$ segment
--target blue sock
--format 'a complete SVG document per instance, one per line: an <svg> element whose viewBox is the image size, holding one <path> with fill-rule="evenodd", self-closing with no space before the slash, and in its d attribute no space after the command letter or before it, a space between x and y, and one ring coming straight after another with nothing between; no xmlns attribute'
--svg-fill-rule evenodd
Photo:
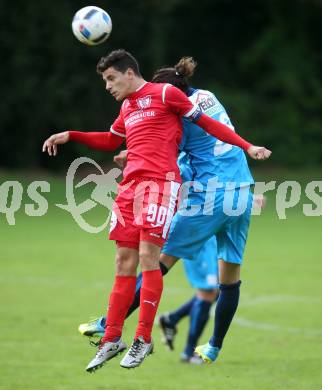
<svg viewBox="0 0 322 390"><path fill-rule="evenodd" d="M214 331L213 335L209 341L209 344L220 349L222 345L224 338L228 330L230 325L238 306L240 292L240 288L241 280L236 283L228 285L224 285L220 284L219 288L220 292L218 300L216 305L215 316L215 322Z"/></svg>
<svg viewBox="0 0 322 390"><path fill-rule="evenodd" d="M212 303L208 301L203 300L197 297L196 298L190 312L190 324L188 336L186 346L184 352L187 356L192 356L193 354L199 338L203 331L209 318L209 314Z"/></svg>
<svg viewBox="0 0 322 390"><path fill-rule="evenodd" d="M142 272L137 276L136 287L136 288L134 300L127 313L126 318L127 318L139 307L140 303L140 294L142 282ZM161 272L163 276L167 274L168 273L168 269L164 264L160 262L160 266Z"/></svg>
<svg viewBox="0 0 322 390"><path fill-rule="evenodd" d="M176 310L170 313L168 317L170 323L174 326L184 317L189 315L190 311L191 310L194 303L194 302L197 298L195 295L194 297L185 303Z"/></svg>

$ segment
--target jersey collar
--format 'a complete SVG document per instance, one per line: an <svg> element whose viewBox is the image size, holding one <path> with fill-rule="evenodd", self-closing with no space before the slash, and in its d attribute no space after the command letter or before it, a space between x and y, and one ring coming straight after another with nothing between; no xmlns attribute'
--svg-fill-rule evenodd
<svg viewBox="0 0 322 390"><path fill-rule="evenodd" d="M198 90L192 87L189 87L186 93L187 96L189 97L193 95L193 94Z"/></svg>

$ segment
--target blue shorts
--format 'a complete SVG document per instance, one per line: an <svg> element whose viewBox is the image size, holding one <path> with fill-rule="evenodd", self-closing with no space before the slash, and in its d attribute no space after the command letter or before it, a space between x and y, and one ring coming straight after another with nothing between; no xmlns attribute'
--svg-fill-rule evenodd
<svg viewBox="0 0 322 390"><path fill-rule="evenodd" d="M198 255L194 258L194 262L188 259L183 259L184 266L187 278L192 287L199 289L212 290L218 288L218 269L217 248L216 239L214 236L208 240L202 248Z"/></svg>
<svg viewBox="0 0 322 390"><path fill-rule="evenodd" d="M194 192L189 195L189 205L202 205L197 213L191 216L183 215L181 209L176 213L172 221L167 242L163 246L162 252L166 254L181 258L193 260L199 253L204 245L211 237L215 235L217 239L217 244L218 258L231 263L241 264L246 243L250 220L253 196L249 186L229 191L217 191L215 195L215 199L205 201L205 192L198 193Z"/></svg>

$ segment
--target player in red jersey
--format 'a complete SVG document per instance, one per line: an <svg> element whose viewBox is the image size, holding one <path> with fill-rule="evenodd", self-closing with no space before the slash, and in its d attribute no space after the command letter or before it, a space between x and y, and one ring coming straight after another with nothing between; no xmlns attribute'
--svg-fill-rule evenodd
<svg viewBox="0 0 322 390"><path fill-rule="evenodd" d="M136 281L136 270L139 262L142 270L142 284L138 327L131 347L121 362L122 367L129 368L138 366L153 349L151 334L153 324L163 287L159 261L160 250L166 238L175 207L176 199L180 184L180 176L176 161L182 129L181 117L185 116L222 141L236 145L247 151L252 158L263 159L268 158L271 152L264 148L251 145L226 126L201 113L198 107L193 105L182 91L168 84L155 84L147 82L141 76L137 62L131 55L123 50L117 50L102 58L96 67L106 84L106 88L118 102L124 100L118 117L111 127L110 132L90 133L72 131L55 134L45 141L42 149L52 155L57 155L57 145L73 140L101 150L114 151L126 138L127 156L127 164L119 192L115 202L115 211L111 226L110 239L115 240L117 244L115 282L110 296L105 334L95 358L87 365L87 371L91 372L101 366L126 348L121 338L125 316L134 298Z"/></svg>

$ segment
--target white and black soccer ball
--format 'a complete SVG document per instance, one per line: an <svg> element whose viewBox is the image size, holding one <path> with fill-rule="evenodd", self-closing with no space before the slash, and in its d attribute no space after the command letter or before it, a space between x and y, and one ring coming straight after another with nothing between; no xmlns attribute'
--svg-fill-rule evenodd
<svg viewBox="0 0 322 390"><path fill-rule="evenodd" d="M100 8L95 6L87 6L77 11L73 18L72 25L72 29L73 33L78 40L83 43L89 45L97 45L103 42L108 38L111 33L112 29L112 22L111 18L107 12Z"/></svg>

